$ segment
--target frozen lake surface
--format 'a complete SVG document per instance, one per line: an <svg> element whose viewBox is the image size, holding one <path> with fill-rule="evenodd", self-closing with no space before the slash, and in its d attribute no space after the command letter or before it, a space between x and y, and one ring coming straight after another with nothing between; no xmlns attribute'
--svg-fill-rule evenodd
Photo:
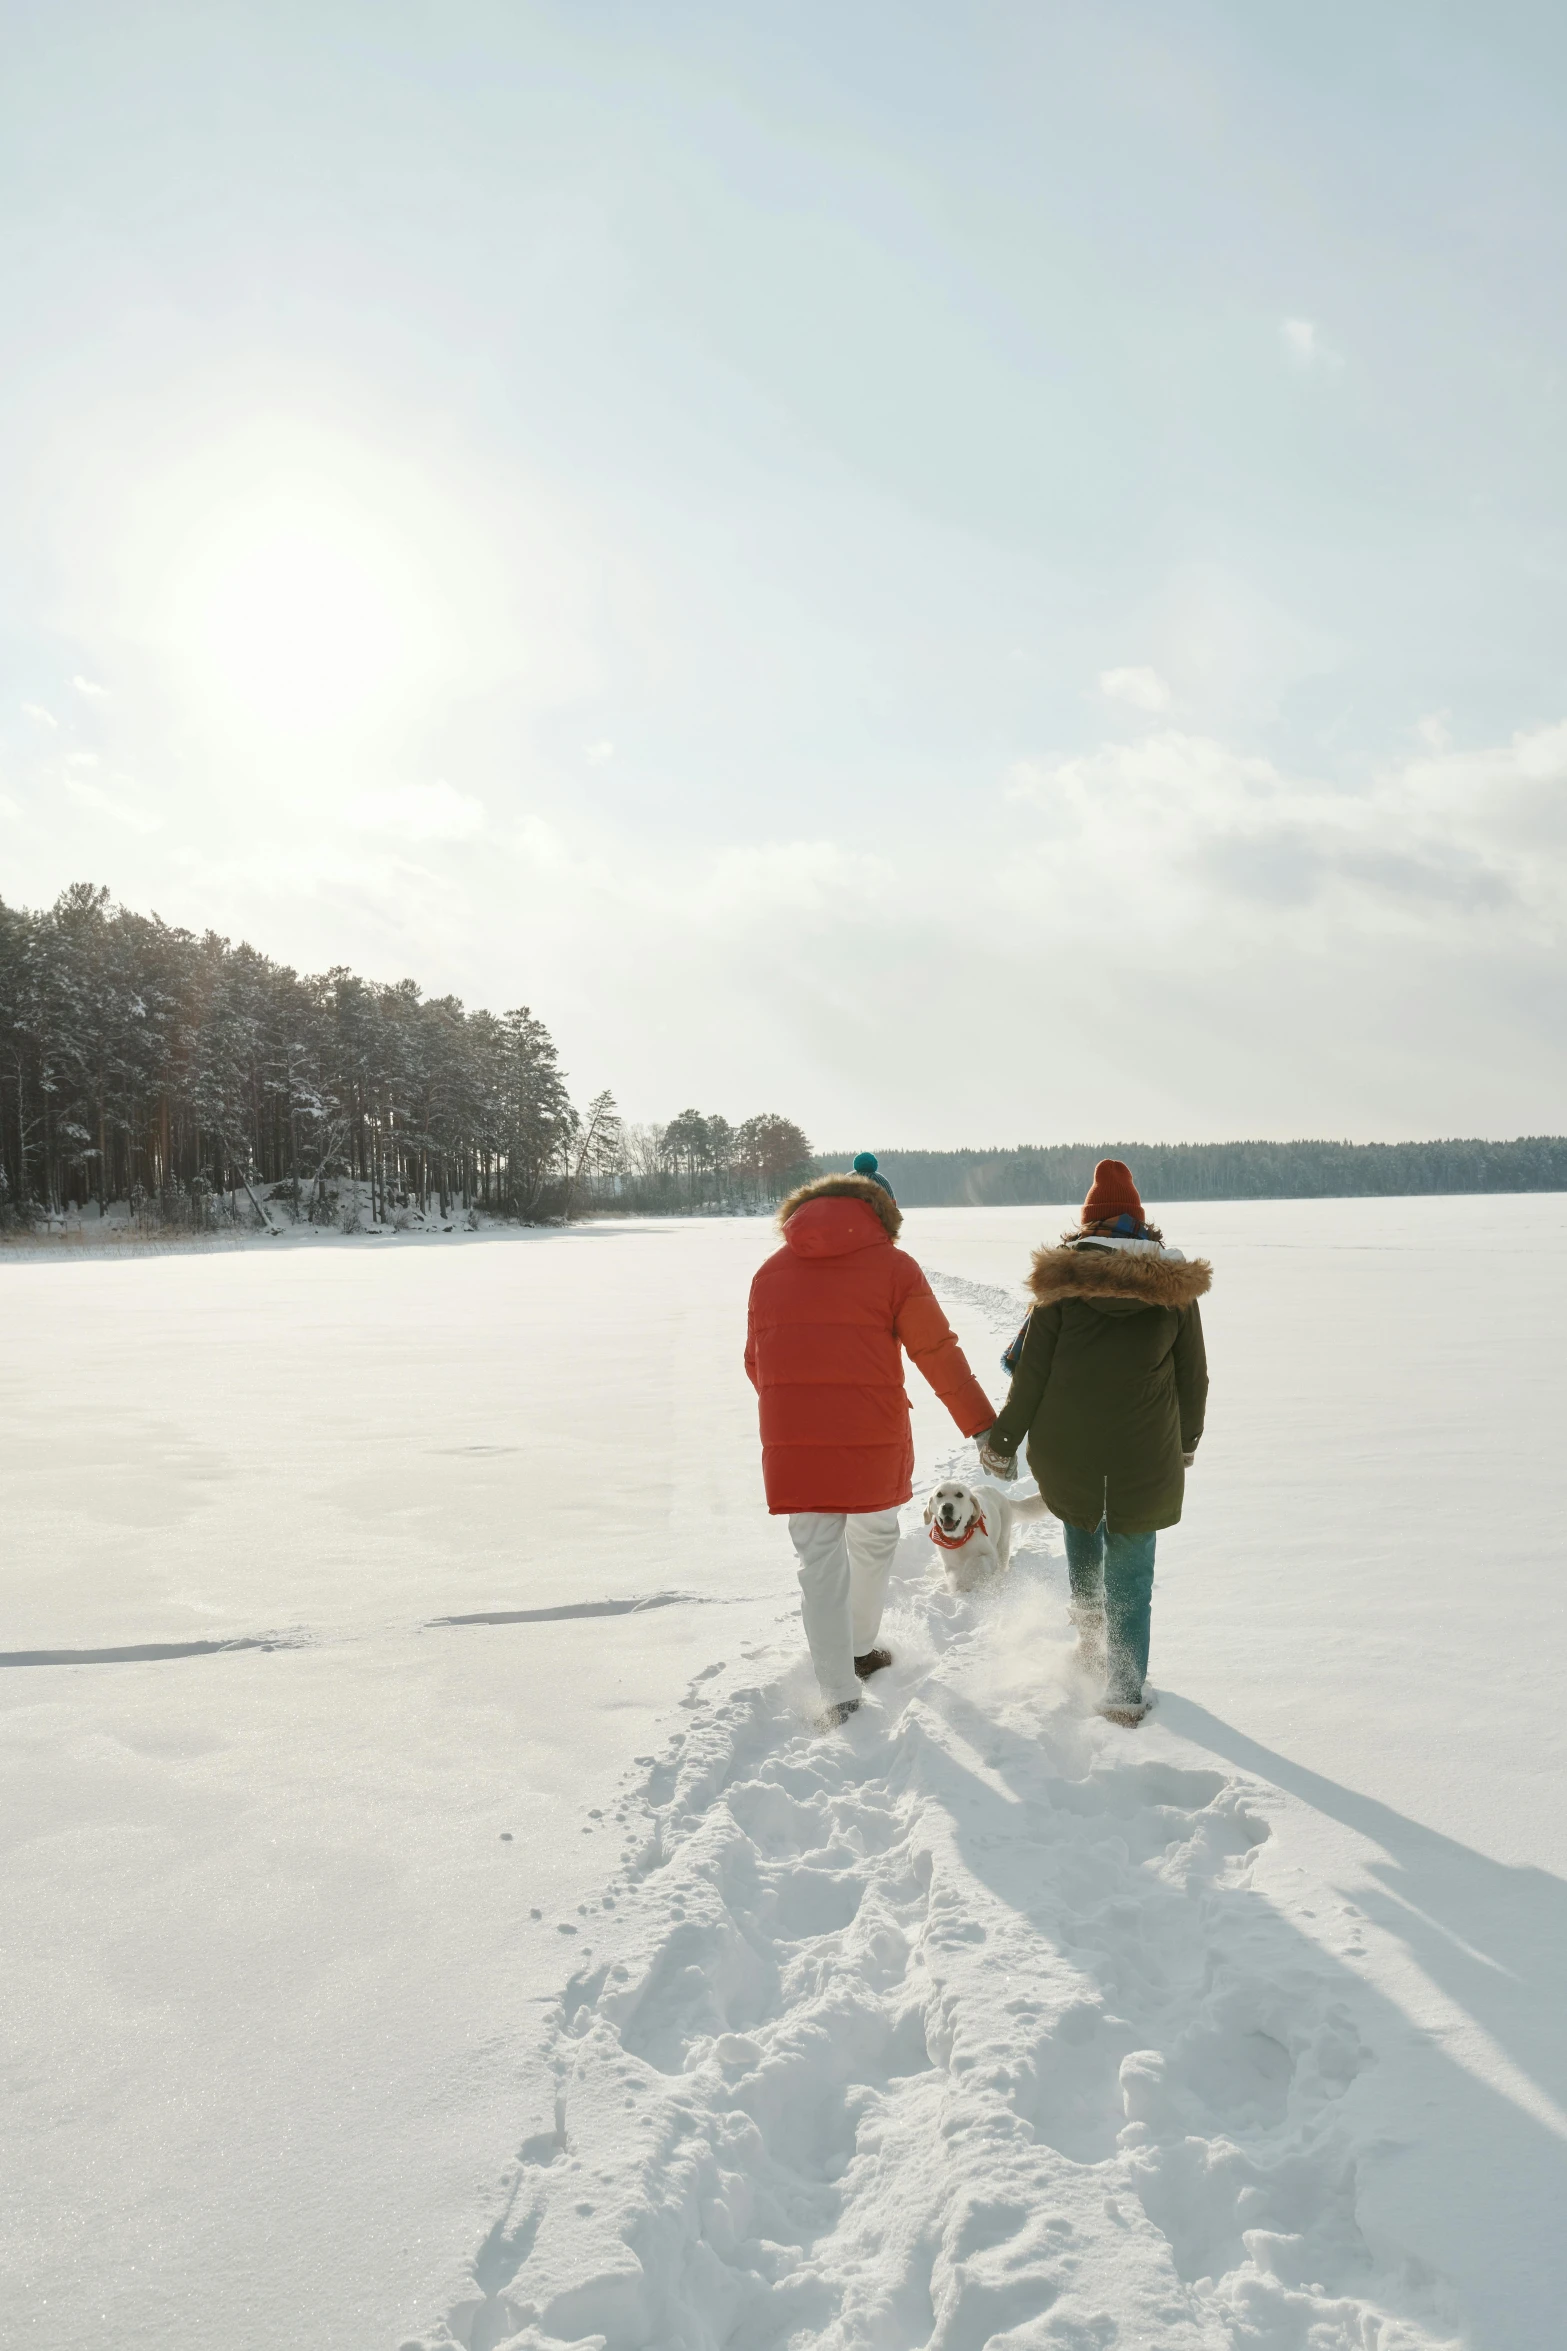
<svg viewBox="0 0 1567 2351"><path fill-rule="evenodd" d="M890 1632L900 1660L843 1738L809 1738L788 1539L763 1513L752 1398L739 1364L746 1283L773 1236L761 1222L654 1224L434 1242L316 1239L163 1257L0 1258L5 1443L0 1769L4 1781L7 2128L0 2140L0 2308L28 2351L151 2351L200 2332L234 2351L521 2345L1262 2345L1269 2351L1539 2350L1567 2297L1558 2218L1567 2190L1567 1801L1563 1795L1563 1461L1556 1342L1567 1294L1565 1203L1540 1199L1210 1205L1167 1212L1170 1239L1213 1258L1211 1418L1181 1528L1160 1539L1151 1724L1128 1736L1087 1715L1069 1670L1057 1530L1033 1527L1006 1591L954 1602L915 1533L904 1543ZM993 1395L1030 1248L1066 1215L1033 1210L913 1212L905 1228ZM914 1377L922 1475L973 1458Z"/></svg>

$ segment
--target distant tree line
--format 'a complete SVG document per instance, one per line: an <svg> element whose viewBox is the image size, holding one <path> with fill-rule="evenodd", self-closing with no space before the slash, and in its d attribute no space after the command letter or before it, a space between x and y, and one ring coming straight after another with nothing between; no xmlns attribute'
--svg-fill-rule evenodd
<svg viewBox="0 0 1567 2351"><path fill-rule="evenodd" d="M500 1015L424 995L413 981L373 984L342 968L307 977L210 932L201 936L111 904L107 890L81 884L44 912L0 906L0 1223L31 1224L78 1208L126 1203L143 1220L201 1227L241 1212L357 1224L482 1210L529 1220L616 1207L668 1212L763 1206L810 1168L810 1143L795 1124L773 1113L731 1124L689 1109L664 1127L627 1128L607 1091L578 1112L546 1026L525 1006Z"/></svg>
<svg viewBox="0 0 1567 2351"><path fill-rule="evenodd" d="M626 1126L610 1180L610 1194L622 1206L666 1212L692 1212L733 1207L758 1208L772 1203L813 1171L811 1145L798 1124L778 1114L759 1114L735 1126L720 1114L703 1115L691 1107L663 1126Z"/></svg>
<svg viewBox="0 0 1567 2351"><path fill-rule="evenodd" d="M904 1206L1073 1204L1084 1198L1097 1160L1110 1155L1130 1164L1143 1198L1164 1203L1212 1200L1567 1191L1567 1137L1547 1136L1504 1141L1470 1140L1357 1144L1324 1140L1198 1144L1101 1143L980 1150L879 1152L880 1165ZM846 1156L818 1158L819 1170L849 1164Z"/></svg>

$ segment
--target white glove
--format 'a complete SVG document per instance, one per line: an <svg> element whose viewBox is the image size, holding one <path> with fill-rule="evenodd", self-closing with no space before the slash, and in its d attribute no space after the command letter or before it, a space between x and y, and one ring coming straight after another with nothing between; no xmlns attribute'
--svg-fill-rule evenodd
<svg viewBox="0 0 1567 2351"><path fill-rule="evenodd" d="M1196 1457L1195 1450L1183 1453L1183 1466L1189 1470L1194 1465Z"/></svg>

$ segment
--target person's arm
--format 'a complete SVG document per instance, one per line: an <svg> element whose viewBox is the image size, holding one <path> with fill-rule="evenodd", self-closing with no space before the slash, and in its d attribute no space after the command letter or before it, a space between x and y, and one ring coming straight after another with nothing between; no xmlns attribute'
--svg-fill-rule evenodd
<svg viewBox="0 0 1567 2351"><path fill-rule="evenodd" d="M1194 1302L1182 1310L1173 1355L1183 1454L1189 1464L1203 1433L1206 1401L1209 1383L1204 1341L1199 1306Z"/></svg>
<svg viewBox="0 0 1567 2351"><path fill-rule="evenodd" d="M1060 1306L1036 1307L1032 1312L1018 1365L1011 1379L1008 1395L988 1439L992 1451L1014 1457L1033 1423L1048 1384L1061 1325Z"/></svg>
<svg viewBox="0 0 1567 2351"><path fill-rule="evenodd" d="M758 1389L754 1296L748 1300L747 1335L744 1356L745 1371L753 1387Z"/></svg>
<svg viewBox="0 0 1567 2351"><path fill-rule="evenodd" d="M915 1278L897 1305L894 1328L898 1339L966 1436L974 1436L990 1428L995 1411L973 1374L937 1300L920 1270L909 1261Z"/></svg>

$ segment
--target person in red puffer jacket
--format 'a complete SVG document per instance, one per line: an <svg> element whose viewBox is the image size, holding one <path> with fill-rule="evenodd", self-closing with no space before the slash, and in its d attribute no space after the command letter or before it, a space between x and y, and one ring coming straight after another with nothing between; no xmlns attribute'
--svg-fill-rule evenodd
<svg viewBox="0 0 1567 2351"><path fill-rule="evenodd" d="M761 1265L751 1285L745 1364L759 1397L765 1491L770 1512L786 1516L799 1563L804 1628L830 1724L844 1720L859 1706L858 1682L892 1661L889 1653L874 1646L899 1531L898 1508L911 1496L914 1454L902 1355L907 1350L966 1436L985 1434L996 1418L918 1264L895 1246L902 1214L870 1154L862 1154L855 1173L822 1177L790 1194L778 1212L785 1245Z"/></svg>

